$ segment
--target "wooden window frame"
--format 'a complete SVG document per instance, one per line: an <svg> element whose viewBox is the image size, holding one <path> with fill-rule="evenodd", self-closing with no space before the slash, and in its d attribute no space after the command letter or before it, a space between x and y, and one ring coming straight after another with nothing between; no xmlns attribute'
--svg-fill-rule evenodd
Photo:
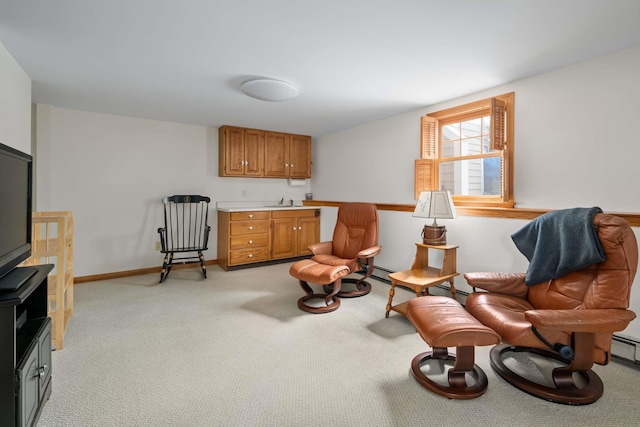
<svg viewBox="0 0 640 427"><path fill-rule="evenodd" d="M515 207L513 186L514 168L514 92L508 93L439 111L431 113L421 117L421 127L420 158L415 161L414 178L414 195L417 200L420 191L429 190L437 190L439 186L439 166L441 161L448 161L440 157L440 130L442 122L450 122L478 115L489 115L491 122L491 139L492 149L502 150L502 174L501 196L479 196L451 195L456 206L474 206L511 208Z"/></svg>

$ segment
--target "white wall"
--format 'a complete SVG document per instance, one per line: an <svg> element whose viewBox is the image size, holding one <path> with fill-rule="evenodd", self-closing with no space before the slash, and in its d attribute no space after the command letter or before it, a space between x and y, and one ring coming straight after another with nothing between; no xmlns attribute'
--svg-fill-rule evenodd
<svg viewBox="0 0 640 427"><path fill-rule="evenodd" d="M640 46L631 49L448 102L314 139L312 191L315 199L413 204L413 161L419 153L419 115L513 90L516 94L516 158L515 181L516 201L518 207L555 208L597 205L608 211L640 212L636 162L640 155L640 145L635 142L636 103L640 96L636 75L640 75ZM160 221L160 197L178 193L197 192L209 195L215 201L242 200L275 200L281 197L301 199L310 187L289 187L284 180L217 177L217 130L202 127L74 111L46 105L37 105L37 210L73 210L75 223L75 250L74 265L76 277L161 265L161 255L153 250ZM527 221L490 218L463 217L441 222L447 226L449 242L459 244L458 271L525 271L527 261L516 251L509 236ZM30 153L30 80L0 43L0 142ZM394 271L410 266L423 222L402 212L381 212L380 241L384 250L375 263ZM330 238L335 220L335 208L322 208L322 239ZM640 283L637 277L632 293L632 308L640 314ZM624 333L640 338L640 320L636 320ZM213 230L211 241L216 242L215 211L211 210ZM205 257L212 260L217 256L214 242ZM457 280L457 287L467 291L462 279Z"/></svg>
<svg viewBox="0 0 640 427"><path fill-rule="evenodd" d="M7 145L26 153L31 154L31 80L6 49L0 42L0 143Z"/></svg>
<svg viewBox="0 0 640 427"><path fill-rule="evenodd" d="M582 206L599 206L605 211L640 212L638 159L640 151L637 135L640 63L640 46L427 108L317 138L315 146L312 190L317 200L363 201L413 204L413 161L419 154L419 116L430 112L508 92L515 91L515 194L517 207L558 209ZM529 264L512 243L509 235L528 222L521 220L472 217L459 217L454 220L440 220L448 229L447 242L458 245L458 270L462 273L474 271L524 272ZM406 269L411 263L423 222L402 212L380 212L380 244L384 247L375 264L393 270ZM632 308L640 314L640 276L637 276L632 291ZM624 333L640 338L640 320L635 320ZM331 238L327 223L329 209L323 209L323 238ZM471 290L461 277L456 283L459 289ZM633 229L640 240L640 228Z"/></svg>
<svg viewBox="0 0 640 427"><path fill-rule="evenodd" d="M212 227L209 249L205 254L206 259L216 259L217 217L214 201L275 201L281 199L303 199L310 186L292 187L283 179L218 178L218 129L78 111L38 104L37 109L38 196L37 209L41 211L71 210L74 217L74 274L80 276L107 273L149 267L159 267L162 263L162 255L154 249L158 239L157 228L163 225L161 198L175 194L207 194L212 200L209 223Z"/></svg>

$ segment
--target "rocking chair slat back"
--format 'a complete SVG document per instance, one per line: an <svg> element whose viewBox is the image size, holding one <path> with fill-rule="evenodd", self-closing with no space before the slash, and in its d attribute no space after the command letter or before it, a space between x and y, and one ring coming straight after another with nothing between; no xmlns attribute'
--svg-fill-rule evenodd
<svg viewBox="0 0 640 427"><path fill-rule="evenodd" d="M198 195L176 195L162 198L164 210L164 218L165 226L158 229L161 245L161 252L165 254L161 275L160 283L166 279L175 261L179 260L181 264L200 263L205 279L206 277L206 269L204 263L203 251L208 249L208 240L211 228L208 224L208 209L210 201L209 197ZM196 252L196 255L175 258L174 253Z"/></svg>
<svg viewBox="0 0 640 427"><path fill-rule="evenodd" d="M166 249L164 246L161 252L182 252L202 250L207 250L209 232L208 219L208 205L210 200L207 196L178 196L166 197L163 199L165 224L166 230Z"/></svg>

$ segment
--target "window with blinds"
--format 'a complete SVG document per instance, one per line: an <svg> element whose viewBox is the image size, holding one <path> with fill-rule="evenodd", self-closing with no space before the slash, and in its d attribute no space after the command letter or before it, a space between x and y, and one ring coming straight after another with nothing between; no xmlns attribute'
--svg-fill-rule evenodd
<svg viewBox="0 0 640 427"><path fill-rule="evenodd" d="M424 190L449 190L456 205L469 206L477 205L488 206L513 207L513 110L514 92L429 114L421 118L421 135L420 158L415 161L415 198Z"/></svg>

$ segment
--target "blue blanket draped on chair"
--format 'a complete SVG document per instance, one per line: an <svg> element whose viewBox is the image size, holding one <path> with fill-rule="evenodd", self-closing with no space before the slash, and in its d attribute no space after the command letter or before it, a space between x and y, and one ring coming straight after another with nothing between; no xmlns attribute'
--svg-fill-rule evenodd
<svg viewBox="0 0 640 427"><path fill-rule="evenodd" d="M511 235L512 239L521 253L528 259L530 263L525 276L525 283L530 286L557 278L571 271L582 269L605 260L605 255L597 235L597 231L593 224L593 216L603 211L598 207L591 208L577 208L553 211L543 214Z"/></svg>

